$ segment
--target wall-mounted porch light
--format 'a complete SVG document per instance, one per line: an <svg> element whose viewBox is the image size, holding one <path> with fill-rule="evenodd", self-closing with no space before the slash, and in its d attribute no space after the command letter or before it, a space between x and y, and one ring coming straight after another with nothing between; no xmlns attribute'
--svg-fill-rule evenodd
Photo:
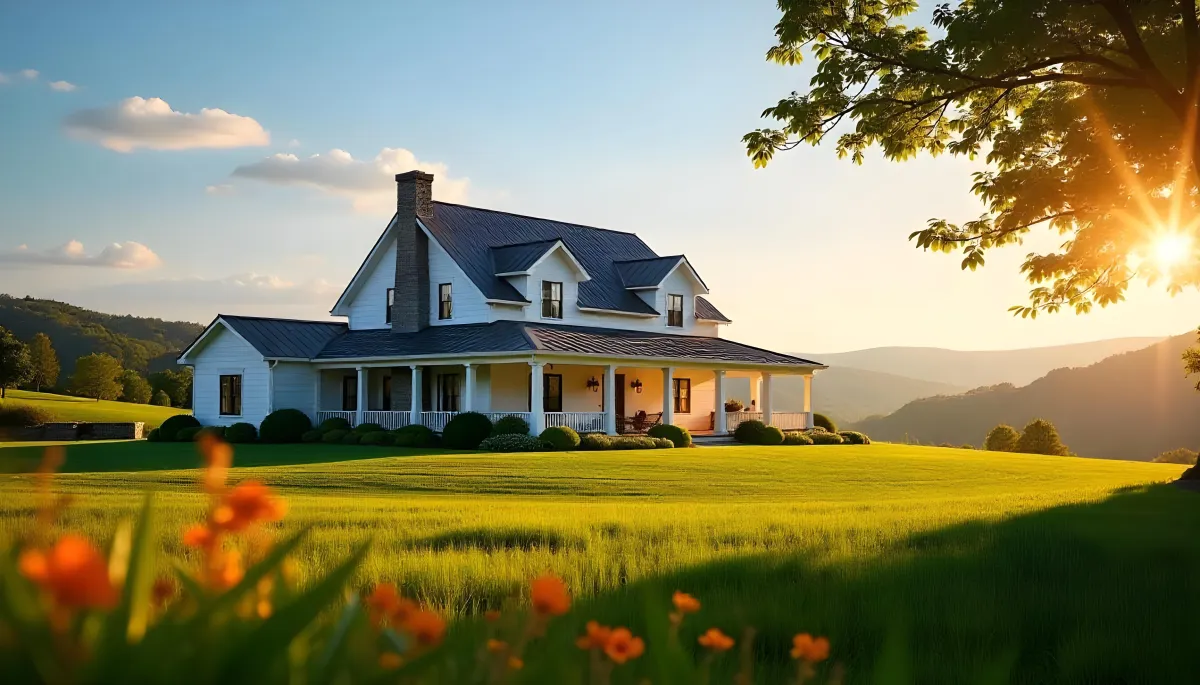
<svg viewBox="0 0 1200 685"><path fill-rule="evenodd" d="M586 384L587 388L594 392L598 392L600 383L594 376L587 379Z"/></svg>
<svg viewBox="0 0 1200 685"><path fill-rule="evenodd" d="M635 379L630 383L630 387L635 390L635 392L641 394L643 385L640 379Z"/></svg>

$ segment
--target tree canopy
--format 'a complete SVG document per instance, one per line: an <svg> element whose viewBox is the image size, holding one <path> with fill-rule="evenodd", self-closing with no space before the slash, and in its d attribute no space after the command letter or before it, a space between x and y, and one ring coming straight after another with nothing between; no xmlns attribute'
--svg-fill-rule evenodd
<svg viewBox="0 0 1200 685"><path fill-rule="evenodd" d="M29 346L29 353L32 366L32 374L28 382L34 385L36 390L40 392L43 387L53 387L57 381L60 371L60 366L57 355L48 336L39 332L34 337Z"/></svg>
<svg viewBox="0 0 1200 685"><path fill-rule="evenodd" d="M120 399L125 402L141 404L148 404L152 398L152 389L149 382L133 369L126 369L118 376L122 387Z"/></svg>
<svg viewBox="0 0 1200 685"><path fill-rule="evenodd" d="M1200 95L1200 27L1195 0L969 0L934 6L929 27L902 23L919 9L917 0L779 0L782 15L767 59L789 65L800 63L807 49L819 61L807 91L795 92L762 112L778 126L751 131L743 139L756 166L765 166L777 152L803 144L817 145L835 134L838 154L861 163L868 148L878 147L889 160L905 160L920 153L986 156L986 169L975 174L973 190L988 208L982 217L957 223L937 218L909 236L919 248L945 252L961 251L964 270L982 266L989 249L1017 244L1033 229L1050 229L1064 235L1059 249L1043 254L1030 253L1020 269L1032 286L1028 303L1012 307L1022 317L1069 307L1080 313L1123 300L1130 281L1161 283L1172 293L1200 284L1200 241L1196 211L1198 169L1197 118Z"/></svg>
<svg viewBox="0 0 1200 685"><path fill-rule="evenodd" d="M0 327L0 398L4 397L8 388L18 386L29 381L33 373L27 346L19 340L7 329Z"/></svg>
<svg viewBox="0 0 1200 685"><path fill-rule="evenodd" d="M78 358L74 372L70 379L69 387L72 392L78 395L95 399L114 400L120 398L123 388L121 380L122 368L120 361L111 355L100 353L95 353Z"/></svg>

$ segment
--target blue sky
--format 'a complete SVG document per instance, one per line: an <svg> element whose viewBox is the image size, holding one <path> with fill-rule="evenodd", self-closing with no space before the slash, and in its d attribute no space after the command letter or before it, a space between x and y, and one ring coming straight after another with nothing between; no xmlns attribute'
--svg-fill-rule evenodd
<svg viewBox="0 0 1200 685"><path fill-rule="evenodd" d="M1136 286L1129 303L1084 317L1068 314L1022 322L1006 313L1028 290L1015 271L1025 253L1057 242L1047 234L994 256L981 272L961 273L956 258L918 253L905 238L930 218L971 219L983 210L969 193L971 163L951 157L890 164L875 156L855 167L828 147L790 152L766 170L753 170L739 141L764 107L807 82L811 67L786 68L764 62L778 12L769 0L737 2L478 3L460 2L121 3L117 10L100 3L4 3L0 16L0 292L59 298L106 311L205 321L220 312L319 318L325 314L389 218L387 172L414 159L436 171L435 193L454 201L636 232L661 253L686 252L712 289L714 301L736 321L725 336L783 350L832 351L887 345L926 345L973 349L1025 347L1119 336L1181 333L1195 326L1200 296L1193 292L1174 298ZM159 114L157 137L147 133L146 108ZM166 101L129 105L130 97Z"/></svg>

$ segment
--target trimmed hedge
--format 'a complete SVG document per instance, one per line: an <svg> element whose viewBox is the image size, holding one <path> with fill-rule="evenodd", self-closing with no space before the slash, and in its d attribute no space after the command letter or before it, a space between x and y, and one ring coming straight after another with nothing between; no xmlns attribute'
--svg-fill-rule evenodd
<svg viewBox="0 0 1200 685"><path fill-rule="evenodd" d="M861 432L853 431L840 431L838 434L842 437L844 442L847 444L866 445L871 443L870 438Z"/></svg>
<svg viewBox="0 0 1200 685"><path fill-rule="evenodd" d="M331 417L321 422L321 423L318 427L320 431L325 432L332 430L351 430L351 423L342 417Z"/></svg>
<svg viewBox="0 0 1200 685"><path fill-rule="evenodd" d="M492 435L505 435L509 434L524 435L528 435L530 431L530 427L528 423L524 418L517 416L503 416L494 423L492 431Z"/></svg>
<svg viewBox="0 0 1200 685"><path fill-rule="evenodd" d="M606 434L594 433L590 433L582 436L580 442L579 449L590 451L605 450L612 449L612 438Z"/></svg>
<svg viewBox="0 0 1200 685"><path fill-rule="evenodd" d="M671 446L681 448L690 447L692 443L692 437L687 429L680 426L669 424L660 424L651 427L647 432L647 436L653 438L664 438L670 440L673 444Z"/></svg>
<svg viewBox="0 0 1200 685"><path fill-rule="evenodd" d="M393 445L395 436L388 432L384 431L375 431L361 435L359 443L363 445L384 446L389 446Z"/></svg>
<svg viewBox="0 0 1200 685"><path fill-rule="evenodd" d="M159 428L159 433L161 441L173 441L177 440L177 432L182 429L194 427L198 429L201 425L199 421L193 416L189 414L181 414L167 418Z"/></svg>
<svg viewBox="0 0 1200 685"><path fill-rule="evenodd" d="M258 433L260 441L270 443L288 443L299 442L303 434L313 428L311 421L307 415L296 409L279 409L266 416L260 425Z"/></svg>
<svg viewBox="0 0 1200 685"><path fill-rule="evenodd" d="M438 442L437 436L432 430L425 426L420 424L412 424L393 431L395 438L394 442L395 446L402 447L427 448L437 446Z"/></svg>
<svg viewBox="0 0 1200 685"><path fill-rule="evenodd" d="M812 438L808 435L799 431L790 431L784 433L784 445L814 445Z"/></svg>
<svg viewBox="0 0 1200 685"><path fill-rule="evenodd" d="M656 448L665 449L672 449L678 446L673 441L667 438L657 437L653 437L651 438Z"/></svg>
<svg viewBox="0 0 1200 685"><path fill-rule="evenodd" d="M226 428L223 426L210 426L201 428L193 438L194 439L198 439L202 436L209 435L221 440L226 440Z"/></svg>
<svg viewBox="0 0 1200 685"><path fill-rule="evenodd" d="M256 427L249 423L239 422L231 425L225 431L225 439L231 443L247 443L257 441L258 433Z"/></svg>
<svg viewBox="0 0 1200 685"><path fill-rule="evenodd" d="M527 434L511 433L503 433L490 436L482 441L479 446L480 451L513 453L514 452L533 452L545 450L546 446L537 438Z"/></svg>
<svg viewBox="0 0 1200 685"><path fill-rule="evenodd" d="M739 424L734 433L735 440L741 443L770 446L783 444L784 438L783 432L778 427L768 426L757 420L749 420Z"/></svg>
<svg viewBox="0 0 1200 685"><path fill-rule="evenodd" d="M570 450L579 447L581 439L578 433L571 428L566 426L554 426L544 429L539 438L541 441L548 444L551 449L558 450Z"/></svg>
<svg viewBox="0 0 1200 685"><path fill-rule="evenodd" d="M355 427L351 431L360 435L365 435L369 433L382 432L386 432L386 429L382 425L377 423L366 422Z"/></svg>
<svg viewBox="0 0 1200 685"><path fill-rule="evenodd" d="M816 427L820 427L831 433L837 433L838 431L836 424L826 415L819 413L813 413L813 425Z"/></svg>
<svg viewBox="0 0 1200 685"><path fill-rule="evenodd" d="M321 442L333 444L340 443L347 435L351 435L350 430L340 429L334 429L323 433L321 438Z"/></svg>
<svg viewBox="0 0 1200 685"><path fill-rule="evenodd" d="M823 431L812 431L807 434L815 445L834 445L843 444L845 441L841 435L822 430Z"/></svg>
<svg viewBox="0 0 1200 685"><path fill-rule="evenodd" d="M162 440L161 434L159 428L155 428L150 430L146 436L146 439L150 442L161 442Z"/></svg>
<svg viewBox="0 0 1200 685"><path fill-rule="evenodd" d="M301 442L308 443L314 443L321 442L326 432L324 432L319 429L313 429L302 434L301 438ZM336 428L331 430L337 430Z"/></svg>
<svg viewBox="0 0 1200 685"><path fill-rule="evenodd" d="M189 426L180 429L175 432L175 441L182 442L187 442L194 441L202 430L202 428L198 426Z"/></svg>
<svg viewBox="0 0 1200 685"><path fill-rule="evenodd" d="M665 438L654 438L642 436L610 436L603 434L586 434L581 437L579 449L590 451L650 449L668 449L674 447L674 443Z"/></svg>
<svg viewBox="0 0 1200 685"><path fill-rule="evenodd" d="M448 422L442 432L442 446L453 449L472 450L477 449L483 440L492 435L493 425L490 419L477 412L464 412L456 415Z"/></svg>
<svg viewBox="0 0 1200 685"><path fill-rule="evenodd" d="M348 432L345 436L343 436L340 442L341 444L350 445L356 445L360 444L362 436L356 433L352 432Z"/></svg>
<svg viewBox="0 0 1200 685"><path fill-rule="evenodd" d="M0 427L33 427L54 421L54 416L51 412L41 407L26 405L9 404L0 407Z"/></svg>

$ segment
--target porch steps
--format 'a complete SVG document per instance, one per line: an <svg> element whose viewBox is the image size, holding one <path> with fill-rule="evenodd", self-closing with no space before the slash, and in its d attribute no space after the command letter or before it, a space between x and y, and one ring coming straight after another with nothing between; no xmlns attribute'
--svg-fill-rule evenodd
<svg viewBox="0 0 1200 685"><path fill-rule="evenodd" d="M695 446L699 447L722 446L734 445L738 444L731 435L694 435L692 441Z"/></svg>

